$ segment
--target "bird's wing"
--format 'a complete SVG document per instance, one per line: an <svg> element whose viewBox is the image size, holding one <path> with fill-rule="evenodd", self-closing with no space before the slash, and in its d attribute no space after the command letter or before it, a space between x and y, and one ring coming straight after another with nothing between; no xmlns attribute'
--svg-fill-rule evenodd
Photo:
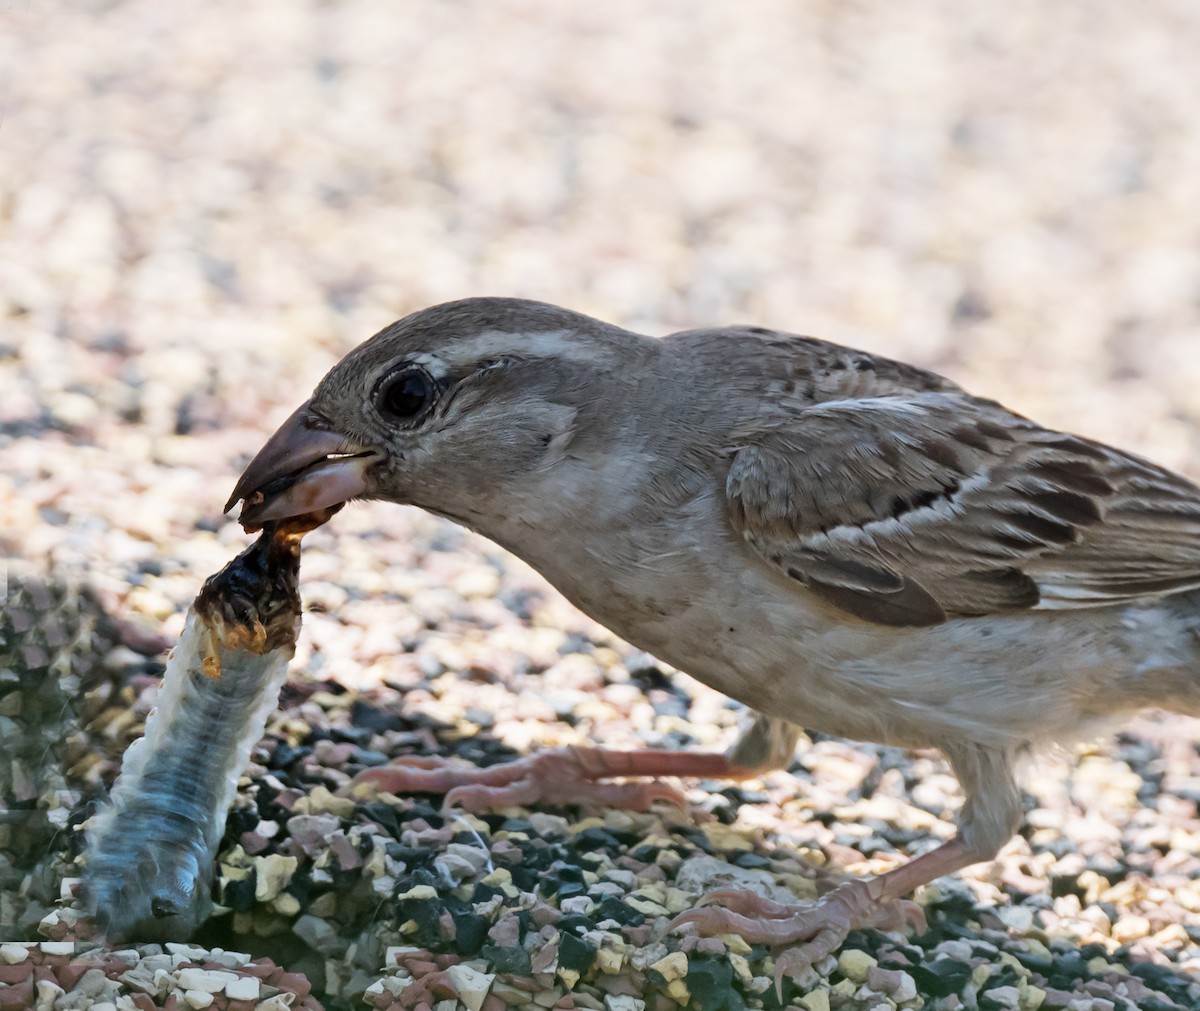
<svg viewBox="0 0 1200 1011"><path fill-rule="evenodd" d="M832 604L867 621L896 626L936 625L950 616L1045 608L1100 606L1200 587L1200 487L1151 463L1080 438L1042 428L993 404L952 389L819 403L758 421L735 434L726 486L729 521L761 556Z"/></svg>

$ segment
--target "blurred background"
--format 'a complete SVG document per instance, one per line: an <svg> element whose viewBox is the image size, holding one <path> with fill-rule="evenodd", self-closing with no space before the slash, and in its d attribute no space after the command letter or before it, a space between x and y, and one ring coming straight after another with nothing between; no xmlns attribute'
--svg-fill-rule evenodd
<svg viewBox="0 0 1200 1011"><path fill-rule="evenodd" d="M126 627L104 662L127 692L162 668L129 652L175 635L198 584L247 541L219 511L241 467L337 357L394 319L432 302L486 293L545 299L651 334L726 323L760 324L818 336L929 366L1038 420L1111 442L1200 476L1200 12L1193 0L961 3L954 0L610 0L604 4L517 0L215 0L188 6L141 0L4 0L0 23L0 552L56 587L84 585ZM354 505L314 537L305 558L306 630L297 669L362 684L486 667L501 674L572 664L617 670L624 648L561 603L533 574L478 538L394 506ZM495 732L512 746L595 735L614 745L666 740L669 730L626 700L555 726L577 696L508 720L502 687L487 685ZM709 702L688 743L717 744L736 716ZM429 687L407 701L456 720L468 703ZM126 720L105 730L111 758L138 727ZM1113 777L1092 776L1101 800Z"/></svg>
<svg viewBox="0 0 1200 1011"><path fill-rule="evenodd" d="M1188 0L1003 4L672 0L579 5L519 0L215 1L189 10L138 0L63 4L9 0L0 37L0 425L0 532L9 551L40 557L65 542L96 561L113 542L183 536L201 518L212 527L239 465L339 355L397 317L432 302L482 293L527 296L563 304L648 333L742 321L797 331L920 362L1031 414L1199 473L1200 363L1200 15ZM138 507L113 502L134 487Z"/></svg>

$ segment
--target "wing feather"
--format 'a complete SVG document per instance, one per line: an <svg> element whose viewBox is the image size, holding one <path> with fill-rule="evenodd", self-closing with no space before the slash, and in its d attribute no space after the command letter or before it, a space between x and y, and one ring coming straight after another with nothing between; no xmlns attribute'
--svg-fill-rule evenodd
<svg viewBox="0 0 1200 1011"><path fill-rule="evenodd" d="M954 615L975 615L1032 608L1100 606L1200 587L1200 487L1153 464L1090 441L1040 427L996 405L951 388L818 403L771 417L736 433L725 489L730 523L764 558L835 606L864 619L889 625L932 625Z"/></svg>

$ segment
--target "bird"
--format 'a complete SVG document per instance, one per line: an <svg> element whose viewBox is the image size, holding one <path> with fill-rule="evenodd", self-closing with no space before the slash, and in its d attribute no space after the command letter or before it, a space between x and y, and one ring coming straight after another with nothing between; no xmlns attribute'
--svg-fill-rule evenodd
<svg viewBox="0 0 1200 1011"><path fill-rule="evenodd" d="M654 339L545 302L489 297L452 301L412 313L365 341L336 364L245 469L229 502L248 528L358 498L413 505L477 531L533 566L573 604L629 643L739 701L754 715L727 754L566 748L483 770L453 768L432 758L403 761L364 774L385 788L439 791L473 805L597 798L640 805L672 794L655 776L741 777L788 764L804 729L855 740L942 751L965 796L953 838L883 874L841 882L813 904L771 902L751 893L727 892L675 919L704 933L735 932L780 951L779 969L797 975L838 948L853 928L904 926L913 889L996 855L1021 824L1017 764L1040 748L1090 737L1151 706L1200 716L1200 488L1184 477L1128 452L1042 426L923 368L805 336L752 326L694 329ZM606 777L651 776L648 783L607 783Z"/></svg>

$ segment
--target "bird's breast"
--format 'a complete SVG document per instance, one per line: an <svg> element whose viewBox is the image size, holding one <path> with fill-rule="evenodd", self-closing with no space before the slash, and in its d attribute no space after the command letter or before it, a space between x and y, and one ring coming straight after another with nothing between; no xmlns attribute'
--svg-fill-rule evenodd
<svg viewBox="0 0 1200 1011"><path fill-rule="evenodd" d="M1200 687L1200 642L1190 621L1153 602L1141 607L1022 612L952 620L931 628L881 627L836 610L763 560L729 531L718 498L699 496L671 509L628 517L611 508L571 522L514 522L503 530L482 530L538 569L573 604L631 644L757 710L815 730L856 739L915 746L936 746L954 740L1009 747L1078 736L1080 728L1106 715L1154 704L1154 688L1175 681Z"/></svg>

